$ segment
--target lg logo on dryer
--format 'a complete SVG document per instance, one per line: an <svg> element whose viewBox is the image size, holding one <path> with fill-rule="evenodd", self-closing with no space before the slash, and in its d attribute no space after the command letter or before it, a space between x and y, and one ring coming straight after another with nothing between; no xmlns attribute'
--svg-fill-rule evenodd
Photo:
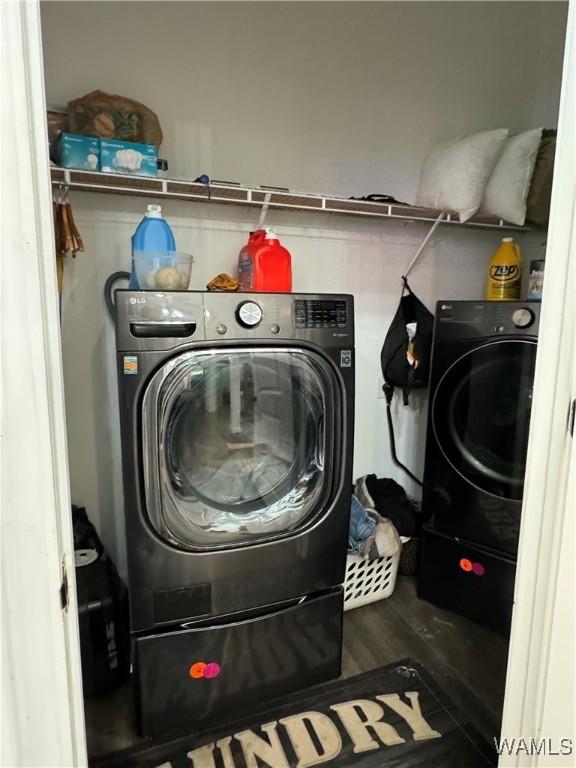
<svg viewBox="0 0 576 768"><path fill-rule="evenodd" d="M132 305L139 304L145 304L147 300L143 297L131 297L128 299L128 303Z"/></svg>

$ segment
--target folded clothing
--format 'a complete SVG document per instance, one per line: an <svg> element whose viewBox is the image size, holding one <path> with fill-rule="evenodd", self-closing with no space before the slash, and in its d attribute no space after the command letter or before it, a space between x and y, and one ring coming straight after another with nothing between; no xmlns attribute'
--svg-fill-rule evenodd
<svg viewBox="0 0 576 768"><path fill-rule="evenodd" d="M384 557L393 557L399 554L402 548L402 543L396 527L389 519L379 518L379 519L372 534L364 541L363 553L369 560L373 560Z"/></svg>
<svg viewBox="0 0 576 768"><path fill-rule="evenodd" d="M357 479L355 487L355 493L359 500L365 507L376 510L379 515L391 521L401 536L411 537L417 534L420 526L420 521L416 505L408 499L404 490L400 485L390 478L378 478L374 473Z"/></svg>
<svg viewBox="0 0 576 768"><path fill-rule="evenodd" d="M349 530L348 549L350 553L361 555L371 560L386 557L392 557L400 554L402 543L398 532L392 521L382 518L375 509L365 507L354 494L351 500L351 509Z"/></svg>
<svg viewBox="0 0 576 768"><path fill-rule="evenodd" d="M364 542L374 531L376 527L376 520L368 511L354 494L351 500L351 508L349 528L348 551L358 554L364 553Z"/></svg>

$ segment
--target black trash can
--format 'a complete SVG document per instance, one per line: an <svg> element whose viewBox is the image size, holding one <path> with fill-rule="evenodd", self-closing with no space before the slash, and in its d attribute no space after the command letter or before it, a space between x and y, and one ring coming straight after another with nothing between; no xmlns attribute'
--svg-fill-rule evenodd
<svg viewBox="0 0 576 768"><path fill-rule="evenodd" d="M127 590L114 565L106 553L94 528L88 519L84 509L74 507L73 512L74 535L76 558L76 577L83 687L85 697L106 691L121 684L126 678L130 668L130 643L128 597Z"/></svg>

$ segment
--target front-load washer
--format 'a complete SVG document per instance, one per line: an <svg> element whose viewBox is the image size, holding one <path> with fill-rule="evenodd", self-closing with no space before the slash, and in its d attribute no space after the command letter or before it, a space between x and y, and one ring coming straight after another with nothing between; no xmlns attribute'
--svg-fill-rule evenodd
<svg viewBox="0 0 576 768"><path fill-rule="evenodd" d="M531 410L540 308L539 303L475 301L440 301L437 305L431 370L430 401L424 478L423 511L427 517L433 516L436 531L512 555L517 551Z"/></svg>
<svg viewBox="0 0 576 768"><path fill-rule="evenodd" d="M353 298L346 295L117 291L116 323L131 624L141 732L154 735L209 720L235 708L340 674L342 598L351 487L353 432L354 344Z"/></svg>

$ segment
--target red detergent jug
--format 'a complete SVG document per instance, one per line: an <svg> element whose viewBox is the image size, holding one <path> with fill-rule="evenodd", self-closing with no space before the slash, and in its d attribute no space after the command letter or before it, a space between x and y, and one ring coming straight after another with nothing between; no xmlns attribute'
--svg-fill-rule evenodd
<svg viewBox="0 0 576 768"><path fill-rule="evenodd" d="M281 245L277 236L272 229L268 228L254 231L250 234L248 242L241 250L238 261L238 267L240 290L244 291L265 292L291 292L292 288L291 256L288 250Z"/></svg>

